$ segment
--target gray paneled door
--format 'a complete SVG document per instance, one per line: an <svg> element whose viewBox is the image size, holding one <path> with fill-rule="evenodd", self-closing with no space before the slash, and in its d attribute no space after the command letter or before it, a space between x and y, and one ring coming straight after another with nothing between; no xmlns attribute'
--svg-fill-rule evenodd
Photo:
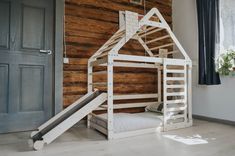
<svg viewBox="0 0 235 156"><path fill-rule="evenodd" d="M19 131L32 130L46 120L51 117L52 113L53 96L52 92L53 56L49 51L53 49L54 5L54 0L0 0L0 133Z"/></svg>

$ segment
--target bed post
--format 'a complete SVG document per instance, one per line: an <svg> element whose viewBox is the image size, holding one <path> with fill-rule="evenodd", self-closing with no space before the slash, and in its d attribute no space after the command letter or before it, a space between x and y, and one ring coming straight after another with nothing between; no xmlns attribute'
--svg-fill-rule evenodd
<svg viewBox="0 0 235 156"><path fill-rule="evenodd" d="M108 140L113 139L113 59L112 55L108 55L107 77L107 102L108 108L107 112L108 116Z"/></svg>
<svg viewBox="0 0 235 156"><path fill-rule="evenodd" d="M184 84L185 82L184 86L183 91L184 89L184 98L186 107L184 111L184 123L187 125L189 122L189 110L188 108L190 107L188 107L190 99L189 101L189 94L188 90L189 86L188 88L189 83L188 78L188 73L187 75L188 71L188 66L187 62L185 62L184 67L184 75L183 73L184 77Z"/></svg>
<svg viewBox="0 0 235 156"><path fill-rule="evenodd" d="M87 92L90 93L93 91L92 80L93 82L93 75L92 77L93 68L91 64L91 60L89 58L88 63L88 69L87 67L88 70L87 75L88 79L87 83L88 89L87 87ZM91 114L88 114L87 117L87 127L90 128L90 124Z"/></svg>
<svg viewBox="0 0 235 156"><path fill-rule="evenodd" d="M167 92L166 83L167 85L166 76L167 78L166 69L166 62L164 58L163 61L163 108L164 108L163 112L164 110L163 115L163 131L167 130L166 129L167 119L167 111L166 107L167 97Z"/></svg>
<svg viewBox="0 0 235 156"><path fill-rule="evenodd" d="M161 95L162 97L161 88L162 88L161 83L161 67L159 64L157 69L158 75L158 102L160 103L163 101L161 100L162 98Z"/></svg>
<svg viewBox="0 0 235 156"><path fill-rule="evenodd" d="M193 62L189 61L188 68L188 91L187 89L188 93L188 117L189 121L188 121L191 126L193 124L192 115L192 63Z"/></svg>

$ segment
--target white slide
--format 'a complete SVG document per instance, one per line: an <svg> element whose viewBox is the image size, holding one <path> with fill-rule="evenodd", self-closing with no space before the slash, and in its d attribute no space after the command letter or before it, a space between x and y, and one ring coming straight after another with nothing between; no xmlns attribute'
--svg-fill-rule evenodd
<svg viewBox="0 0 235 156"><path fill-rule="evenodd" d="M106 101L107 101L107 93L101 93L100 94L98 90L90 93L88 93L59 113L45 123L40 126L37 130L32 132L30 141L33 146L34 150L39 150L43 148L45 144L49 144L66 131L98 107Z"/></svg>

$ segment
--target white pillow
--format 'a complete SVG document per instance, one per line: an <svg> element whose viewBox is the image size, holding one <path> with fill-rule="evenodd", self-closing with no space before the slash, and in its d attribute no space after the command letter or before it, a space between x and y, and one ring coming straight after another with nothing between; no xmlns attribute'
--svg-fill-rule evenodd
<svg viewBox="0 0 235 156"><path fill-rule="evenodd" d="M157 104L152 104L145 107L145 111L154 112L163 114L164 112L163 103L158 104L160 103L155 103ZM167 115L170 116L180 114L180 112L171 112Z"/></svg>
<svg viewBox="0 0 235 156"><path fill-rule="evenodd" d="M160 103L155 103L157 104L152 104L145 107L145 111L155 112L159 113L163 113L164 109L163 111L163 103L158 104Z"/></svg>

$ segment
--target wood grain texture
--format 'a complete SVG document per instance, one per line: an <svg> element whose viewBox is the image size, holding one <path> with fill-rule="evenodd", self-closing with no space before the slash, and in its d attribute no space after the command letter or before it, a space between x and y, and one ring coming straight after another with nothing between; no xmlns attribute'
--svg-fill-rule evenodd
<svg viewBox="0 0 235 156"><path fill-rule="evenodd" d="M64 107L68 106L87 92L87 64L88 58L100 48L118 29L118 16L119 10L127 10L137 12L144 15L144 5L136 5L129 2L129 0L65 0L65 35L67 56L69 59L69 64L64 64L64 85L63 89L64 99ZM127 93L153 93L157 91L157 72L152 69L147 69L147 70L131 68L132 69L124 68L115 68L114 83L114 93L122 94ZM169 24L172 25L172 0L146 0L146 12L153 7L157 7ZM131 41L121 49L120 53L138 55L146 55L143 48L135 41ZM97 82L106 82L106 75L101 76L95 76L94 81ZM162 40L163 43L169 43L169 39ZM101 66L94 70L103 70ZM105 87L101 86L100 89L105 91ZM151 38L147 38L147 40L151 40Z"/></svg>

